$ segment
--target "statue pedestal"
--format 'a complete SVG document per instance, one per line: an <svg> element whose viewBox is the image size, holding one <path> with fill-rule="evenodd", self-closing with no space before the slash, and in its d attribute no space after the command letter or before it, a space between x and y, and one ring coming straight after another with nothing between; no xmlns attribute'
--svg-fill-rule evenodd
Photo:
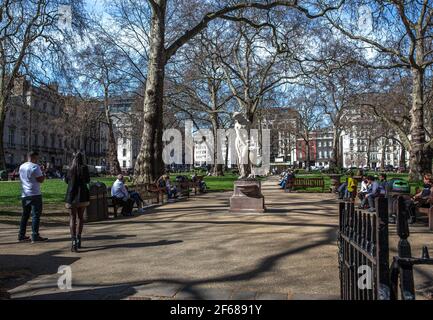
<svg viewBox="0 0 433 320"><path fill-rule="evenodd" d="M261 191L261 182L256 180L239 180L234 182L234 193L230 200L230 213L265 213L265 206L264 197Z"/></svg>

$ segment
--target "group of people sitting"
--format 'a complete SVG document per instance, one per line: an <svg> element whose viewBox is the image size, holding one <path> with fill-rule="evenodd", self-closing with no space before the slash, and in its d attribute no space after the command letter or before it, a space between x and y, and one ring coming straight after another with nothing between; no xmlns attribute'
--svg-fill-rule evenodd
<svg viewBox="0 0 433 320"><path fill-rule="evenodd" d="M122 207L122 215L127 216L131 216L135 204L136 205L140 214L144 211L144 202L139 193L134 191L129 190L125 183L125 177L119 174L111 189L111 195L116 205ZM168 174L164 174L156 182L157 186L166 192L169 201L172 201L179 196L177 186L172 183ZM201 193L205 193L207 190L207 185L203 180L199 180L194 173L191 180L194 182L198 182L198 186ZM185 176L179 176L175 178L177 183L185 182L188 178Z"/></svg>
<svg viewBox="0 0 433 320"><path fill-rule="evenodd" d="M290 181L295 179L295 173L291 170L286 170L288 171L284 171L280 176L279 185L281 188L282 189L286 189Z"/></svg>
<svg viewBox="0 0 433 320"><path fill-rule="evenodd" d="M338 188L339 199L354 201L357 196L360 201L359 209L365 209L371 212L375 212L375 200L379 197L388 197L393 189L393 185L398 179L387 180L387 175L382 173L377 180L374 176L362 176L359 191L358 190L358 183L354 176L353 172L349 172L348 175L347 181ZM413 224L416 222L416 208L430 206L430 197L433 185L433 175L428 174L424 176L424 185L422 190L412 197L409 195L402 194L404 201L405 210L409 213L409 222ZM397 197L393 197L391 204L393 208L392 212L396 212L396 203ZM390 216L391 222L395 222L395 213L391 218Z"/></svg>

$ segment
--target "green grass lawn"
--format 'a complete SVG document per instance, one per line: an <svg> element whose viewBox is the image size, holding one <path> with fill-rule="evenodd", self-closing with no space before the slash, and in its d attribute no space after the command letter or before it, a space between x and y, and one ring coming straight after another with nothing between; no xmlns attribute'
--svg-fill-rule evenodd
<svg viewBox="0 0 433 320"><path fill-rule="evenodd" d="M43 194L44 204L57 204L63 202L66 191L67 186L65 182L56 178L51 180L46 180L46 182L41 185L41 190ZM21 186L19 181L10 181L8 182L0 182L0 206L11 206L20 205ZM109 186L111 186L115 179L113 178L96 178L91 181L99 181L104 183Z"/></svg>
<svg viewBox="0 0 433 320"><path fill-rule="evenodd" d="M42 186L42 191L44 199L44 204L58 204L63 203L66 190L66 184L61 180L54 179L56 180L47 180ZM20 206L20 194L21 190L19 181L13 181L11 182L0 182L0 207ZM233 190L233 183L237 180L237 176L232 174L227 174L222 177L205 177L205 181L208 187L210 192L216 192L229 191ZM325 192L329 192L330 186L330 178L326 175L318 173L312 174L301 174L297 176L301 178L312 177L324 177L325 181ZM95 182L98 181L104 183L110 188L115 180L115 177L101 177L99 178L94 178L91 180ZM396 177L408 180L408 175L406 174L389 174L387 178L391 179ZM416 189L417 188L422 186L422 184L416 183L411 183L411 193L414 194ZM322 188L309 188L304 192L322 192ZM177 174L173 174L170 178L174 181ZM343 182L346 178L344 175L341 180Z"/></svg>
<svg viewBox="0 0 433 320"><path fill-rule="evenodd" d="M67 185L62 180L54 179L52 180L48 180L42 184L41 190L42 190L44 200L44 204L58 204L63 203ZM21 189L19 181L11 181L7 182L0 182L0 206L20 206L20 199ZM233 190L233 184L237 177L230 174L228 174L222 177L205 177L205 180L210 192L216 192ZM101 182L107 185L107 187L111 187L116 178L113 177L101 177L92 179L93 182ZM174 182L176 175L174 175L171 177Z"/></svg>

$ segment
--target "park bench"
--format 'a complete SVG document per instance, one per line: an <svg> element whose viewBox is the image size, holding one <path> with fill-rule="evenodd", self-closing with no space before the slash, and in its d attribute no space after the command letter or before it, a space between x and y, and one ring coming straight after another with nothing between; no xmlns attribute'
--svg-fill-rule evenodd
<svg viewBox="0 0 433 320"><path fill-rule="evenodd" d="M166 193L166 189L159 186L155 183L149 183L144 185L146 191L146 195L147 199L155 199L157 204L165 202L164 201L164 196L168 195Z"/></svg>
<svg viewBox="0 0 433 320"><path fill-rule="evenodd" d="M187 181L176 182L176 187L178 191L179 194L184 197L189 198L190 196L191 185L191 181L189 180L185 180Z"/></svg>
<svg viewBox="0 0 433 320"><path fill-rule="evenodd" d="M156 200L156 205L157 204L163 201L163 197L161 195L164 191L157 187L156 184L141 184L137 185L133 185L128 188L132 191L138 192L143 200L152 200L153 205L155 203L153 200ZM117 218L118 213L118 209L121 208L121 203L117 200L111 196L111 188L107 188L107 199L108 207L113 209L114 218Z"/></svg>
<svg viewBox="0 0 433 320"><path fill-rule="evenodd" d="M296 188L304 188L302 189L311 188L322 188L322 192L324 192L325 188L325 180L322 178L295 178L293 179L289 179L285 187L285 192L289 192Z"/></svg>
<svg viewBox="0 0 433 320"><path fill-rule="evenodd" d="M107 190L107 197L106 195L107 200L107 204L108 208L113 208L114 219L115 218L117 218L117 213L120 206L117 202L115 198L111 196L111 187L108 187Z"/></svg>
<svg viewBox="0 0 433 320"><path fill-rule="evenodd" d="M199 191L200 193L200 185L203 180L204 180L204 176L196 176L196 177L195 181L189 181L190 186L189 186L192 191L193 189L193 191L196 196Z"/></svg>
<svg viewBox="0 0 433 320"><path fill-rule="evenodd" d="M433 187L430 196L428 203L429 201L430 206L429 208L425 208L423 207L417 208L418 213L424 215L425 215L429 218L428 219L429 230L433 231Z"/></svg>

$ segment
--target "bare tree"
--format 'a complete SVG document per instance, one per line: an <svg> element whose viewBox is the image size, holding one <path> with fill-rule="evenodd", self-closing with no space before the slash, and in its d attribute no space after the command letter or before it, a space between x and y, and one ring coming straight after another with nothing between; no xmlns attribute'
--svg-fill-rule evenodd
<svg viewBox="0 0 433 320"><path fill-rule="evenodd" d="M198 38L185 48L179 56L186 66L185 68L179 68L176 74L170 82L168 91L172 91L171 101L180 112L184 114L186 119L191 120L199 130L199 124L203 122L205 126L210 126L211 128L214 141L216 141L218 136L218 130L222 128L223 117L228 115L228 107L233 95L225 83L225 76L220 64L219 58L217 53L221 51L224 41L224 37L210 39L211 35L204 31ZM213 175L218 176L223 175L223 165L218 163L218 149L216 145L213 149L212 159L213 161Z"/></svg>
<svg viewBox="0 0 433 320"><path fill-rule="evenodd" d="M323 122L323 118L319 100L319 94L312 88L307 88L299 88L290 98L290 103L298 113L298 121L297 136L304 142L305 146L306 157L304 161L306 170L309 171L311 167L311 147L312 137L311 135L313 131L318 129Z"/></svg>
<svg viewBox="0 0 433 320"><path fill-rule="evenodd" d="M401 1L397 0L387 1L363 1L349 2L341 9L348 15L352 14L357 19L359 5L367 5L373 13L367 17L375 28L375 33L366 34L360 30L353 24L347 22L351 20L332 14L327 15L328 20L332 26L344 35L362 45L361 49L367 57L359 63L370 68L382 69L401 68L408 70L411 74L412 98L410 112L410 141L408 150L410 151L410 176L412 180L421 180L423 174L432 171L432 153L433 139L427 141L427 134L425 124L426 109L425 84L426 73L433 63L432 29L433 7L431 1ZM376 55L374 59L368 58L368 50L373 51Z"/></svg>
<svg viewBox="0 0 433 320"><path fill-rule="evenodd" d="M274 8L285 7L300 11L309 17L314 18L323 15L330 10L334 9L340 5L321 7L322 0L318 2L319 9L312 13L309 9L318 9L308 1L305 5L299 1L271 1L263 2L241 1L217 2L214 6L198 1L177 1L174 14L177 18L177 27L170 25L168 29L166 23L168 19L167 13L174 9L167 0L147 0L151 10L151 23L149 35L149 54L144 104L144 115L142 145L135 167L135 182L147 182L152 181L160 175L163 169L162 152L162 126L165 68L167 64L180 48L206 28L214 20L221 18L233 18L229 14L243 10L261 10L268 11Z"/></svg>
<svg viewBox="0 0 433 320"><path fill-rule="evenodd" d="M114 130L113 119L111 112L111 98L128 80L126 75L123 71L123 67L124 61L116 49L109 44L111 43L103 43L91 44L79 53L79 74L84 79L83 84L95 87L96 92L102 92L105 121L108 127L108 165L110 174L115 175L121 173L121 170L118 158L117 149L117 144Z"/></svg>
<svg viewBox="0 0 433 320"><path fill-rule="evenodd" d="M37 78L33 70L42 65L46 74L49 73L44 62L49 61L53 64L53 54L58 56L61 52L60 47L67 42L60 34L68 32L58 28L58 21L60 16L59 7L61 1L53 0L36 0L32 1L20 0L3 0L0 5L0 120L0 137L3 137L5 120L8 109L13 87L18 77L25 75ZM70 4L73 15L72 26L76 27L82 22L81 11L82 1L75 1ZM0 170L5 168L4 147L3 139L0 139Z"/></svg>

